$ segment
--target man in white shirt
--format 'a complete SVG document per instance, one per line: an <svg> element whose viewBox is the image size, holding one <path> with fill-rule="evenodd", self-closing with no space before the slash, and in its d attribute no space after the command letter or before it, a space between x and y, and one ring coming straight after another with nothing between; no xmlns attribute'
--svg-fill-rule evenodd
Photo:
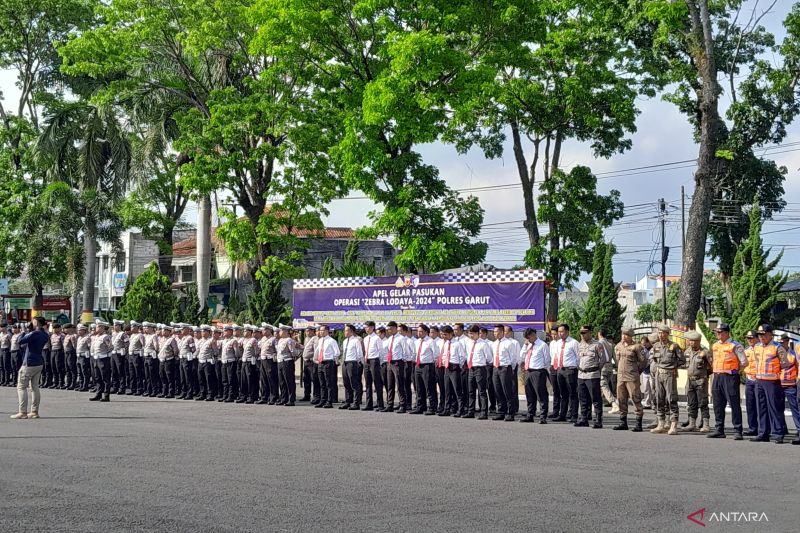
<svg viewBox="0 0 800 533"><path fill-rule="evenodd" d="M373 399L373 386L377 397L377 404L378 410L384 409L383 393L384 391L383 379L381 371L381 362L382 342L379 336L375 331L375 322L371 321L365 321L366 336L364 340L365 352L365 358L364 373L366 398L365 405L362 410L371 412L374 408Z"/></svg>
<svg viewBox="0 0 800 533"><path fill-rule="evenodd" d="M466 409L469 399L469 373L465 363L461 370L461 386L463 401L463 408ZM454 340L462 344L466 353L469 338L465 332L465 328L463 323L455 323L453 326L453 330ZM466 414L466 410L462 414L462 415Z"/></svg>
<svg viewBox="0 0 800 533"><path fill-rule="evenodd" d="M364 349L361 338L356 334L355 325L349 324L344 327L344 339L342 345L342 352L344 356L343 381L345 389L345 401L338 409L360 410L360 406L362 390L361 378L364 358Z"/></svg>
<svg viewBox="0 0 800 533"><path fill-rule="evenodd" d="M560 417L560 409L562 398L561 390L559 385L557 372L553 365L553 360L560 344L560 340L558 334L558 327L554 326L550 329L549 344L549 350L551 357L551 366L549 370L549 377L553 398L553 403L551 413L548 419L554 420ZM565 403L568 400L564 398Z"/></svg>
<svg viewBox="0 0 800 533"><path fill-rule="evenodd" d="M510 410L510 403L513 392L513 364L515 361L515 356L512 345L505 339L504 326L498 324L494 329L494 333L495 339L492 343L492 353L493 357L492 362L493 372L492 377L494 384L495 396L497 401L498 413L493 419L497 420L514 421L514 417Z"/></svg>
<svg viewBox="0 0 800 533"><path fill-rule="evenodd" d="M386 352L388 393L387 398L387 404L383 412L394 412L394 407L395 389L399 397L399 407L398 412L405 413L406 409L405 358L406 344L404 338L398 331L398 326L396 322L392 321L387 323L387 337L383 342L383 347Z"/></svg>
<svg viewBox="0 0 800 533"><path fill-rule="evenodd" d="M410 327L404 324L400 324L399 327L400 332L403 336L406 346L404 353L405 355L405 397L406 401L405 408L409 413L412 409L413 394L419 392L416 390L415 371L415 364L414 352L415 346L414 337Z"/></svg>
<svg viewBox="0 0 800 533"><path fill-rule="evenodd" d="M436 381L435 387L437 391L437 414L439 414L445 409L445 370L442 364L441 353L441 349L444 343L441 337L441 332L439 326L431 326L430 336L433 342L433 347L435 354L435 360L434 369Z"/></svg>
<svg viewBox="0 0 800 533"><path fill-rule="evenodd" d="M479 413L478 420L488 420L488 408L487 385L488 373L487 368L492 362L492 355L491 348L487 342L480 338L480 327L474 325L469 328L469 340L467 344L467 366L469 373L469 405L467 414L462 418L475 418L476 404L476 393L477 395Z"/></svg>
<svg viewBox="0 0 800 533"><path fill-rule="evenodd" d="M437 410L436 379L435 375L436 345L433 339L429 336L430 328L425 324L420 324L417 329L417 338L414 344L414 354L415 358L414 365L415 386L417 394L416 408L409 414L416 414L435 415Z"/></svg>
<svg viewBox="0 0 800 533"><path fill-rule="evenodd" d="M556 421L576 423L578 416L578 377L579 345L577 341L570 336L570 330L568 324L561 324L558 328L559 339L556 343L556 351L551 350L551 356L553 360L553 367L557 373L559 387L561 391L561 399L560 412Z"/></svg>
<svg viewBox="0 0 800 533"><path fill-rule="evenodd" d="M538 338L535 328L527 328L524 333L527 342L523 347L521 352L523 369L525 373L525 380L524 384L527 404L527 415L519 421L529 423L534 421L536 414L537 401L540 413L539 424L547 424L549 398L547 388L549 374L548 370L551 364L549 345Z"/></svg>
<svg viewBox="0 0 800 533"><path fill-rule="evenodd" d="M449 326L443 326L442 331L443 341L440 358L445 372L445 397L442 410L438 415L443 416L451 415L455 417L466 415L466 395L462 389L461 374L465 372L467 358L465 349L463 344L454 338L454 329Z"/></svg>
<svg viewBox="0 0 800 533"><path fill-rule="evenodd" d="M519 342L515 339L514 334L513 327L506 325L504 328L505 339L510 343L514 356L512 386L513 391L511 399L509 400L510 406L510 414L515 417L519 410L519 373L521 346Z"/></svg>
<svg viewBox="0 0 800 533"><path fill-rule="evenodd" d="M340 350L338 344L335 339L331 338L328 325L320 325L317 331L318 337L318 341L315 354L320 382L320 401L314 408L324 408L329 409L333 407L334 391L338 386L337 383L336 358L340 357Z"/></svg>
<svg viewBox="0 0 800 533"><path fill-rule="evenodd" d="M314 354L318 337L314 326L310 326L306 328L303 346L302 365L302 370L303 396L299 401L311 401L315 406L319 401L319 376L317 372L314 360Z"/></svg>
<svg viewBox="0 0 800 533"><path fill-rule="evenodd" d="M238 398L238 384L237 361L238 340L233 335L234 329L234 325L228 324L223 327L223 337L221 342L220 359L220 364L222 368L222 389L223 401L227 403L232 403Z"/></svg>

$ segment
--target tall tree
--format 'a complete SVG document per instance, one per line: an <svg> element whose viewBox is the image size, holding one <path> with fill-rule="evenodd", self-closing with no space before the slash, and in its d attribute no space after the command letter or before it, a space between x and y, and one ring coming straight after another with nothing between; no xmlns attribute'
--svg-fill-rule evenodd
<svg viewBox="0 0 800 533"><path fill-rule="evenodd" d="M613 278L613 258L615 251L613 244L604 243L601 238L595 243L592 273L589 294L583 316L583 323L590 325L596 330L603 328L607 329L608 335L618 339L622 328L625 310L618 301L618 287Z"/></svg>
<svg viewBox="0 0 800 533"><path fill-rule="evenodd" d="M126 289L116 313L116 317L123 320L140 320L145 319L156 322L165 323L172 320L176 304L175 297L171 290L169 278L160 273L157 265L152 264L140 274L136 278Z"/></svg>
<svg viewBox="0 0 800 533"><path fill-rule="evenodd" d="M395 261L403 271L432 271L483 260L487 245L473 241L480 229L483 214L476 198L460 198L448 188L435 167L425 163L415 147L441 139L452 114L462 112L493 74L486 69L474 68L474 60L502 30L503 13L512 24L517 19L505 9L516 2L491 3L437 0L421 5L415 2L363 2L355 0L257 0L251 14L259 27L257 44L266 56L279 58L288 68L309 73L314 115L330 121L333 134L332 163L349 187L361 190L381 207L369 215L371 224L362 230L362 236L391 235L400 251Z"/></svg>
<svg viewBox="0 0 800 533"><path fill-rule="evenodd" d="M677 87L668 97L687 116L694 127L699 145L698 166L695 176L695 189L688 219L681 288L675 321L680 325L693 326L699 308L709 223L714 198L722 198L726 178L734 167L727 162L748 157L752 150L767 143L780 142L786 135L786 126L798 112L797 82L800 77L800 8L796 3L784 23L788 35L780 46L774 47L774 38L760 24L763 15L778 3L774 0L761 11L754 5L750 16L741 12L749 7L743 0L716 2L706 0L686 0L680 2L653 0L642 4L646 27L654 29L652 67L664 75L663 81ZM723 117L720 109L721 77L726 79L728 95L732 103ZM766 52L772 52L782 56L782 63L777 66L759 56ZM744 80L737 84L743 72Z"/></svg>

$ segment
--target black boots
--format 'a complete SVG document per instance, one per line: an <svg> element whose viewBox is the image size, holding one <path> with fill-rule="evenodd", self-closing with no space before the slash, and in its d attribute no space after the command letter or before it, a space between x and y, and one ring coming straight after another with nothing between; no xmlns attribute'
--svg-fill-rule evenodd
<svg viewBox="0 0 800 533"><path fill-rule="evenodd" d="M624 416L620 416L620 423L612 428L612 430L628 430L629 428L627 422L627 415L622 415Z"/></svg>
<svg viewBox="0 0 800 533"><path fill-rule="evenodd" d="M643 416L637 416L636 419L636 423L633 429L631 430L634 432L641 432L643 431L642 426L642 422Z"/></svg>

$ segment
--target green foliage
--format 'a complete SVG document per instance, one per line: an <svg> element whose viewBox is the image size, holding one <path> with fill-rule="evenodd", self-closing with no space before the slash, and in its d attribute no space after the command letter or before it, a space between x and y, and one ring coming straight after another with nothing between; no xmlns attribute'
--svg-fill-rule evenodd
<svg viewBox="0 0 800 533"><path fill-rule="evenodd" d="M259 324L265 322L272 324L276 324L282 321L291 320L291 309L287 307L288 300L282 296L281 291L282 284L280 281L271 280L262 282L260 290L254 292L247 296L247 308L245 317L254 324Z"/></svg>
<svg viewBox="0 0 800 533"><path fill-rule="evenodd" d="M383 276L385 273L376 266L374 261L370 262L359 259L359 244L357 239L349 242L345 250L342 266L336 268L331 257L327 257L323 264L320 278L339 277L372 277Z"/></svg>
<svg viewBox="0 0 800 533"><path fill-rule="evenodd" d="M137 277L126 289L116 313L117 318L124 320L146 320L156 322L167 323L172 320L176 305L176 300L170 288L169 278L161 274L156 264L152 264Z"/></svg>
<svg viewBox="0 0 800 533"><path fill-rule="evenodd" d="M592 265L594 236L598 230L608 227L623 215L623 206L619 191L613 190L607 195L598 194L596 188L597 179L586 166L576 166L568 174L558 170L550 179L542 184L539 200L539 220L550 225L551 230L548 238L558 241L555 246L542 240L536 245L531 247L526 254L526 264L531 267L544 269L556 285L571 286L578 278L581 272L591 271Z"/></svg>
<svg viewBox="0 0 800 533"><path fill-rule="evenodd" d="M708 341L709 345L715 343L716 336L707 323L707 319L703 310L702 309L698 311L697 321L697 325L706 339Z"/></svg>
<svg viewBox="0 0 800 533"><path fill-rule="evenodd" d="M762 220L760 206L756 201L749 212L749 222L750 232L748 237L738 248L734 262L731 281L733 298L732 303L733 315L724 317L731 326L732 336L737 339L743 339L746 332L770 320L771 310L778 298L778 292L787 279L786 273L771 274L782 257L783 253L778 253L774 259L768 260L770 250L764 251L761 236Z"/></svg>
<svg viewBox="0 0 800 533"><path fill-rule="evenodd" d="M644 323L653 323L661 321L661 307L655 303L646 303L637 307L634 317L638 321Z"/></svg>
<svg viewBox="0 0 800 533"><path fill-rule="evenodd" d="M620 338L625 310L618 302L618 288L613 278L613 258L615 251L613 244L608 244L599 239L595 242L592 275L589 294L582 319L583 324L590 325L596 331L602 328L606 329L609 337Z"/></svg>
<svg viewBox="0 0 800 533"><path fill-rule="evenodd" d="M569 325L571 331L579 331L583 317L585 313L586 303L578 300L568 299L560 301L558 312L558 323L565 323Z"/></svg>
<svg viewBox="0 0 800 533"><path fill-rule="evenodd" d="M197 326L208 323L209 317L209 308L206 302L200 302L197 292L197 287L196 283L189 283L181 289L181 293L176 299L176 303L171 321L191 324Z"/></svg>

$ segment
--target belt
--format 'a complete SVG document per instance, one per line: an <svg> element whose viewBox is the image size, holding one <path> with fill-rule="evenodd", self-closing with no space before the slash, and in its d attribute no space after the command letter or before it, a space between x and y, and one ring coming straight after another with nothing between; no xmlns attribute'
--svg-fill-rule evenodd
<svg viewBox="0 0 800 533"><path fill-rule="evenodd" d="M529 372L536 372L547 371L547 368L530 368L526 370Z"/></svg>
<svg viewBox="0 0 800 533"><path fill-rule="evenodd" d="M569 367L561 367L560 371L561 370L576 370L579 368L575 366L571 366Z"/></svg>
<svg viewBox="0 0 800 533"><path fill-rule="evenodd" d="M90 353L88 352L81 352L83 353L78 353L78 357L90 358Z"/></svg>
<svg viewBox="0 0 800 533"><path fill-rule="evenodd" d="M460 369L462 365L458 364L450 363L446 369L445 367L445 370L454 369Z"/></svg>
<svg viewBox="0 0 800 533"><path fill-rule="evenodd" d="M108 358L112 355L107 353L105 354L100 354L96 356L95 355L95 359L103 359Z"/></svg>
<svg viewBox="0 0 800 533"><path fill-rule="evenodd" d="M586 373L590 373L599 371L600 369L600 367L591 367L589 368L583 369L579 369L579 371Z"/></svg>
<svg viewBox="0 0 800 533"><path fill-rule="evenodd" d="M120 352L112 352L111 355L116 355L120 356L124 354Z"/></svg>

